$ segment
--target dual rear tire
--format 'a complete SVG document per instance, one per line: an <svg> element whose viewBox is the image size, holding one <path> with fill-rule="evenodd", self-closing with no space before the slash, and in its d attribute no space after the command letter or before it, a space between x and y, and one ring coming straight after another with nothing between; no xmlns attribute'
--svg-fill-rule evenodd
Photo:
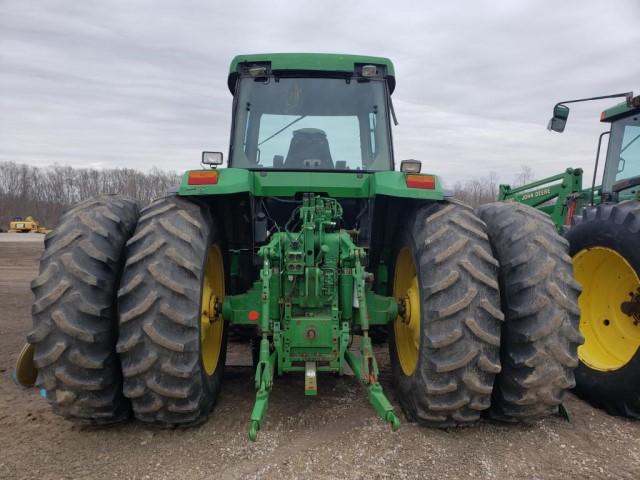
<svg viewBox="0 0 640 480"><path fill-rule="evenodd" d="M33 363L38 371L36 384L45 391L54 412L68 419L85 424L107 424L126 420L133 413L139 420L161 427L194 425L203 422L211 411L219 393L226 353L226 329L219 310L224 294L224 260L220 249L221 236L207 207L176 197L161 198L139 212L137 203L124 197L107 195L78 204L63 215L57 228L46 237L39 275L33 282L33 329L27 339L33 347Z"/></svg>
<svg viewBox="0 0 640 480"><path fill-rule="evenodd" d="M223 259L220 248L221 236L207 207L178 197L167 197L155 201L142 212L134 235L127 243L127 258L118 297L120 332L117 347L122 366L124 395L129 398L136 418L146 423L162 427L197 425L206 420L218 397L224 368L226 345L226 329L219 310L225 292Z"/></svg>
<svg viewBox="0 0 640 480"><path fill-rule="evenodd" d="M501 301L505 319L502 330L501 352L502 372L497 378L488 415L496 420L529 422L557 412L566 392L575 386L574 370L578 364L577 348L584 341L578 329L579 317L578 299L580 287L573 277L571 259L568 253L568 243L557 232L549 217L531 207L520 204L499 202L480 206L477 211L481 219L486 222L494 252L500 264L499 279L502 297Z"/></svg>
<svg viewBox="0 0 640 480"><path fill-rule="evenodd" d="M139 214L137 202L125 197L114 195L105 195L78 204L61 215L59 226L45 237L45 249L40 261L39 274L31 283L34 299L32 307L33 328L26 339L33 347L33 363L37 370L36 385L43 390L55 413L82 424L107 424L122 421L129 418L131 410L129 402L122 394L122 375L115 347L118 331L115 293L118 287L123 266L125 243L134 231Z"/></svg>
<svg viewBox="0 0 640 480"><path fill-rule="evenodd" d="M499 349L500 343L500 327L503 317L499 304L499 288L497 280L498 263L492 255L486 228L469 207L451 203L436 203L418 209L408 220L396 243L394 273L394 296L403 302L403 311L390 328L390 354L392 370L399 401L407 417L426 425L444 427L467 424L477 421L482 411L489 407L495 375L500 371Z"/></svg>
<svg viewBox="0 0 640 480"><path fill-rule="evenodd" d="M408 418L430 426L445 427L468 424L477 420L483 412L497 420L529 422L556 412L566 391L574 386L573 370L578 364L577 347L583 341L578 329L577 298L580 290L572 275L567 242L558 235L549 219L532 208L523 205L498 203L483 206L475 213L468 207L455 203L439 203L420 208L411 216L397 241L394 274L394 294L403 304L400 315L390 328L390 350L393 375L401 405Z"/></svg>

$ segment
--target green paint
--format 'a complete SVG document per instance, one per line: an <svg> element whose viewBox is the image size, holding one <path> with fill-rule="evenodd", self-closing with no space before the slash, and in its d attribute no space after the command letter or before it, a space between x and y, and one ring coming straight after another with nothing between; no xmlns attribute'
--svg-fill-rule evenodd
<svg viewBox="0 0 640 480"><path fill-rule="evenodd" d="M350 367L353 371L355 375L361 382L367 386L368 395L368 399L381 419L389 423L394 431L398 430L400 426L399 418L396 415L393 407L386 397L380 384L376 381L372 382L368 380L363 372L363 359L359 357L351 351L346 351L346 359Z"/></svg>
<svg viewBox="0 0 640 480"><path fill-rule="evenodd" d="M572 416L570 411L567 406L563 403L560 403L558 407L558 412L560 416L568 422L571 423L572 421Z"/></svg>
<svg viewBox="0 0 640 480"><path fill-rule="evenodd" d="M395 425L394 416L390 417L388 403L377 381L378 369L368 332L370 324L385 325L397 318L397 300L372 293L366 280L367 276L362 264L366 251L356 245L347 231L336 228L343 214L341 205L337 200L306 193L299 211L300 228L295 231L282 231L273 234L268 244L258 250L263 262L259 280L245 294L225 296L222 308L223 317L231 324L240 326L257 325L261 339L255 378L256 400L249 424L249 437L254 441L266 411L274 375L292 372L304 372L308 378L311 372L327 372L344 373L347 350L354 327L359 326L362 333L360 345L362 363L359 376L369 387L370 400L382 418ZM308 380L306 392L315 394L317 387Z"/></svg>
<svg viewBox="0 0 640 480"><path fill-rule="evenodd" d="M188 170L183 174L178 192L178 195L185 196L214 195L221 195L238 193L251 191L252 179L251 171L243 169L229 168L217 169L219 176L217 185L188 185L188 176L190 171L210 171L210 169L192 170Z"/></svg>
<svg viewBox="0 0 640 480"><path fill-rule="evenodd" d="M629 106L626 101L625 101L611 107L603 111L601 115L601 122L611 122L631 115L640 113L640 109L637 105L635 106Z"/></svg>
<svg viewBox="0 0 640 480"><path fill-rule="evenodd" d="M369 317L368 321L369 325L385 325L394 320L398 315L398 304L396 298L379 295L370 290L366 290L366 304L368 305L369 313Z"/></svg>
<svg viewBox="0 0 640 480"><path fill-rule="evenodd" d="M233 325L242 326L253 326L257 325L257 320L250 320L248 313L252 311L261 312L261 303L262 283L258 280L245 294L235 295L229 295L225 296L222 309L223 317Z"/></svg>
<svg viewBox="0 0 640 480"><path fill-rule="evenodd" d="M375 276L376 286L376 291L380 293L388 293L389 289L389 271L387 266L382 259L377 267L377 271ZM382 255L382 258L390 257L388 253Z"/></svg>
<svg viewBox="0 0 640 480"><path fill-rule="evenodd" d="M393 197L410 198L429 200L440 200L444 199L441 181L439 177L434 175L436 182L435 189L431 190L427 189L410 188L406 187L405 174L401 172L389 171L385 172L378 172L374 174L372 190L373 196L382 195Z"/></svg>
<svg viewBox="0 0 640 480"><path fill-rule="evenodd" d="M356 65L377 65L385 67L387 80L391 93L395 87L395 73L393 64L390 59L382 57L340 54L316 53L267 53L263 54L257 54L239 55L233 58L230 65L228 80L229 90L234 93L236 80L238 73L238 68L240 64L270 63L272 72L282 73L286 72L329 73L349 74L355 71Z"/></svg>
<svg viewBox="0 0 640 480"><path fill-rule="evenodd" d="M526 204L539 209L549 215L556 226L559 230L565 223L566 215L571 201L584 201L584 197L582 189L582 170L568 168L565 172L518 187L512 187L508 185L500 185L498 199L500 201L513 201Z"/></svg>
<svg viewBox="0 0 640 480"><path fill-rule="evenodd" d="M411 198L425 200L442 200L444 197L441 180L436 176L436 184L433 190L406 187L405 173L393 171L371 173L292 171L264 170L250 170L234 168L218 169L219 177L216 185L188 185L188 171L183 175L178 195L185 196L225 195L245 192L254 196L265 197L275 196L290 197L300 193L322 193L334 198L371 198L381 195L400 198Z"/></svg>
<svg viewBox="0 0 640 480"><path fill-rule="evenodd" d="M261 342L260 351L260 359L257 369L255 378L257 391L256 396L256 401L250 417L249 426L249 437L251 441L255 441L263 419L268 408L269 394L273 384L274 369L275 363L276 353L269 354L269 346L267 338L263 338Z"/></svg>
<svg viewBox="0 0 640 480"><path fill-rule="evenodd" d="M340 172L333 173L304 171L294 172L280 172L276 171L266 172L252 171L253 185L252 194L258 196L293 196L297 193L309 192L326 194L333 197L352 198L366 198L370 196L370 179L371 175Z"/></svg>

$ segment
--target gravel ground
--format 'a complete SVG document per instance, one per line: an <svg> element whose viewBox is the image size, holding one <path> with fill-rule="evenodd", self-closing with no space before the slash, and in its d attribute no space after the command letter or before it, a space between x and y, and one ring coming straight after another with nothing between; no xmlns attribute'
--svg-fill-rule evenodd
<svg viewBox="0 0 640 480"><path fill-rule="evenodd" d="M484 479L611 478L640 479L640 423L611 417L571 396L566 403L574 418L571 424L556 416L530 426L496 424L484 421L471 428L451 430L428 429L404 422L396 434L375 416L358 384L350 377L320 376L318 397L304 397L302 377L289 376L277 379L264 426L256 443L247 441L246 428L254 397L248 348L240 344L230 344L230 364L218 405L206 425L190 430L154 430L134 422L105 429L81 428L53 415L36 390L19 388L11 382L11 370L31 323L29 282L36 274L43 241L0 234L0 478L30 478L47 479L70 478L192 479L277 478L434 478L443 479L476 478ZM382 381L393 400L385 345L378 349L382 370Z"/></svg>
<svg viewBox="0 0 640 480"><path fill-rule="evenodd" d="M45 235L41 234L33 233L0 233L0 243L17 243L34 242L40 244L42 244Z"/></svg>

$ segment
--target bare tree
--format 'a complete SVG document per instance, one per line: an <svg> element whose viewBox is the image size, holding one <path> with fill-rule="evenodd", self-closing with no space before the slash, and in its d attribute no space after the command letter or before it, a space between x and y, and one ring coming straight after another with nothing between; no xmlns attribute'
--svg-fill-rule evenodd
<svg viewBox="0 0 640 480"><path fill-rule="evenodd" d="M514 182L514 186L522 186L534 180L533 170L529 166L525 165L521 165L521 169L519 173L515 175Z"/></svg>
<svg viewBox="0 0 640 480"><path fill-rule="evenodd" d="M59 215L68 207L80 201L105 193L120 193L137 199L143 204L148 204L154 199L164 194L179 183L181 177L174 172L167 172L155 168L146 173L130 169L106 169L102 170L85 168L76 169L71 167L58 165L42 168L8 162L0 162L0 226L6 228L11 218L19 216L23 217L31 215L48 227L55 226Z"/></svg>
<svg viewBox="0 0 640 480"><path fill-rule="evenodd" d="M463 183L459 181L454 184L453 189L453 196L458 199L474 207L486 203L492 202L496 200L498 191L498 177L496 173L492 171L486 176Z"/></svg>

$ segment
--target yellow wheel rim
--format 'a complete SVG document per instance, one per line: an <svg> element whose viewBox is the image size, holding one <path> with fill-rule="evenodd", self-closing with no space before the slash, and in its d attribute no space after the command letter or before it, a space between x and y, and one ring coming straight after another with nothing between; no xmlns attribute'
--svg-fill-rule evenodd
<svg viewBox="0 0 640 480"><path fill-rule="evenodd" d="M581 283L583 290L579 300L581 312L580 329L585 338L585 343L577 349L581 361L593 369L601 371L610 371L619 369L630 361L640 346L640 325L634 324L634 318L623 313L621 309L622 303L630 301L630 294L637 294L640 283L638 275L624 257L609 248L597 247L579 251L573 258L575 278Z"/></svg>
<svg viewBox="0 0 640 480"><path fill-rule="evenodd" d="M396 259L393 292L395 298L404 300L405 312L397 317L393 324L396 350L400 365L405 375L409 376L415 371L418 361L420 342L420 296L416 265L411 250L407 247L402 247Z"/></svg>
<svg viewBox="0 0 640 480"><path fill-rule="evenodd" d="M207 375L212 375L216 369L221 354L224 323L220 312L216 305L221 306L225 292L223 258L219 246L214 244L209 250L206 261L202 288L201 309L201 326L200 330L202 362Z"/></svg>
<svg viewBox="0 0 640 480"><path fill-rule="evenodd" d="M15 371L15 377L17 382L21 385L27 387L33 386L37 379L37 369L34 364L34 353L35 349L33 345L28 343L22 348L17 361Z"/></svg>

